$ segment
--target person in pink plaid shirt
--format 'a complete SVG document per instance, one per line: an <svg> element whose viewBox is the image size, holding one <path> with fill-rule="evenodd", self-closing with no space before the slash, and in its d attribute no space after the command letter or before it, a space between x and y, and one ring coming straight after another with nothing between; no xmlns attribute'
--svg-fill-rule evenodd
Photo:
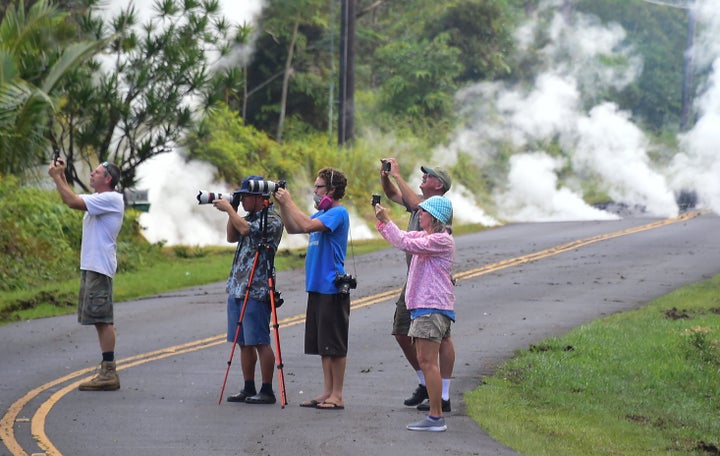
<svg viewBox="0 0 720 456"><path fill-rule="evenodd" d="M378 221L376 226L380 234L395 247L412 255L407 281L406 294L407 307L411 314L411 325L408 335L413 338L419 364L425 378L429 398L430 408L428 416L419 422L407 425L407 429L421 431L443 431L447 429L442 412L442 380L438 361L440 345L443 339L450 336L450 328L455 319L454 305L455 301L454 286L452 279L452 269L454 261L455 247L454 239L446 228L452 216L452 205L449 199L442 196L432 196L419 204L421 231L404 231L398 228L389 217L386 209L380 204L375 205L375 211Z"/></svg>

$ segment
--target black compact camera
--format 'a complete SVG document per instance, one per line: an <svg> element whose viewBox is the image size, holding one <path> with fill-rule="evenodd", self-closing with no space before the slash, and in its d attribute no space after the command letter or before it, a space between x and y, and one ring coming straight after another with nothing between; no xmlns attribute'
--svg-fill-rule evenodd
<svg viewBox="0 0 720 456"><path fill-rule="evenodd" d="M250 192L267 194L276 192L280 188L286 188L286 180L280 180L276 182L267 180L250 180L246 183L248 184L248 189Z"/></svg>
<svg viewBox="0 0 720 456"><path fill-rule="evenodd" d="M284 300L281 296L281 292L277 291L274 291L274 295L275 307L276 309L282 306L284 302Z"/></svg>
<svg viewBox="0 0 720 456"><path fill-rule="evenodd" d="M382 163L382 170L388 172L391 170L391 163L385 160L383 160Z"/></svg>
<svg viewBox="0 0 720 456"><path fill-rule="evenodd" d="M357 286L357 282L355 278L351 275L347 274L342 274L336 273L336 277L334 281L335 286L338 288L338 292L342 294L349 294L350 289L355 289Z"/></svg>
<svg viewBox="0 0 720 456"><path fill-rule="evenodd" d="M373 207L381 203L381 195L375 193L373 194L372 195L372 201L371 203Z"/></svg>

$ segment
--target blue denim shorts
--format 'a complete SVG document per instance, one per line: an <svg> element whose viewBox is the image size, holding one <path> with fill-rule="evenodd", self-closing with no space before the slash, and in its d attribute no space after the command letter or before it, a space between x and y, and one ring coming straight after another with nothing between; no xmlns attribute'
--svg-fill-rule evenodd
<svg viewBox="0 0 720 456"><path fill-rule="evenodd" d="M270 344L270 324L271 314L270 303L265 301L257 301L252 299L248 299L239 334L238 335L237 343L244 346L265 345ZM235 339L244 298L239 298L229 295L227 302L227 340L232 343Z"/></svg>

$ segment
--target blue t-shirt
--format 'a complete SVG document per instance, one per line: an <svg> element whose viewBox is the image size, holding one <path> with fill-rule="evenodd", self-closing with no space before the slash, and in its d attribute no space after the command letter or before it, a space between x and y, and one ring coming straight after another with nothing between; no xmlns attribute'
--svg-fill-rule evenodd
<svg viewBox="0 0 720 456"><path fill-rule="evenodd" d="M307 254L305 263L306 273L306 291L324 294L337 294L338 290L334 283L336 274L345 275L344 262L346 254L349 229L349 214L345 206L336 206L326 210L321 210L312 215L311 218L320 220L329 231L318 231L310 233Z"/></svg>

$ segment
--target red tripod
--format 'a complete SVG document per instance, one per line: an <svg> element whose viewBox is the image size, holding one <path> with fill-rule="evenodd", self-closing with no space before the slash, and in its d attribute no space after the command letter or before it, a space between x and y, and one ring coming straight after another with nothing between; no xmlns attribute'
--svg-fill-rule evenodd
<svg viewBox="0 0 720 456"><path fill-rule="evenodd" d="M218 404L222 402L230 368L239 336L244 315L246 308L253 279L262 253L266 262L266 270L268 273L268 282L272 320L272 325L275 341L275 356L278 374L278 384L280 397L280 401L282 408L287 404L287 400L284 382L283 365L279 338L276 299L280 299L280 305L282 301L275 289L275 272L274 261L275 251L268 241L267 236L267 216L269 204L269 193L264 196L264 207L261 214L262 237L255 254L247 285L241 310L231 350L230 356L227 362L227 368L219 397Z"/></svg>

